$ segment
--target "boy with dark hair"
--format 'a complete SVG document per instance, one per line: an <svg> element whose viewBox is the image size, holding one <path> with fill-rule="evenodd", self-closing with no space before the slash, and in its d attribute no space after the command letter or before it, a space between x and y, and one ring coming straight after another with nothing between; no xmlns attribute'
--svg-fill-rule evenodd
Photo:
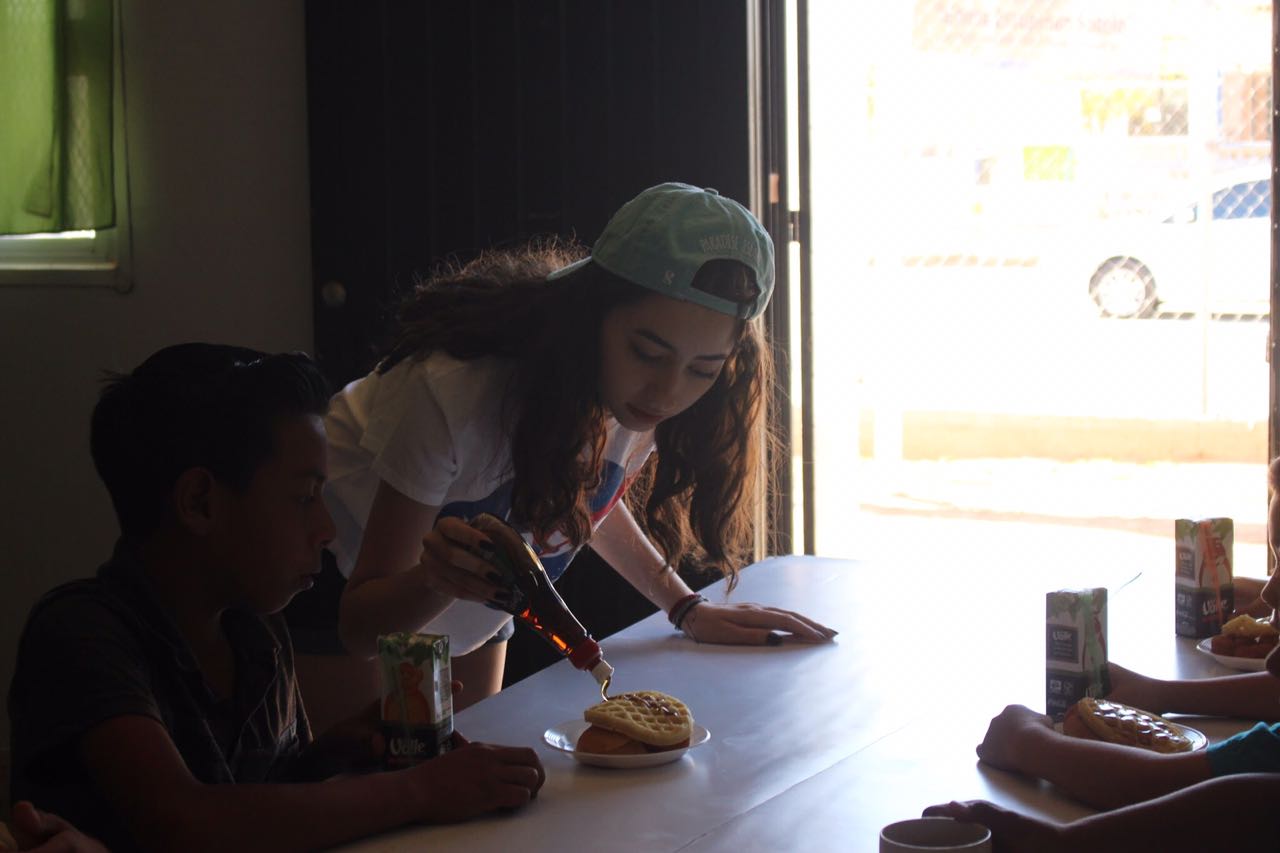
<svg viewBox="0 0 1280 853"><path fill-rule="evenodd" d="M529 802L545 777L533 750L468 744L408 770L348 777L311 785L357 755L372 759L371 727L355 721L313 742L294 673L292 647L279 611L313 580L335 528L319 495L326 477L326 442L322 419L330 394L317 366L302 354L267 355L252 350L207 344L183 344L162 350L107 385L92 416L91 445L95 464L110 494L122 531L114 554L93 579L65 584L36 603L21 639L9 698L13 759L12 797L52 810L114 849L315 849L415 821L452 821Z"/></svg>

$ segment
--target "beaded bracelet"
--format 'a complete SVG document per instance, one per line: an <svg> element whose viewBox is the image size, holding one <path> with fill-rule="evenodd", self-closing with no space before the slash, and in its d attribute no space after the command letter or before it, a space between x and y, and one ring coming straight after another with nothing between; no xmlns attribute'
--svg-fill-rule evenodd
<svg viewBox="0 0 1280 853"><path fill-rule="evenodd" d="M682 630L682 623L692 609L699 604L707 601L707 599L698 593L692 593L678 600L669 612L669 620L674 627L678 630Z"/></svg>

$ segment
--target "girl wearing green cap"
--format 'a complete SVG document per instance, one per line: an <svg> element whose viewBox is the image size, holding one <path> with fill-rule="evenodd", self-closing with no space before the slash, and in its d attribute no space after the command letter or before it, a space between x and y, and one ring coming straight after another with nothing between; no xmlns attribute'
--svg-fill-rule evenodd
<svg viewBox="0 0 1280 853"><path fill-rule="evenodd" d="M555 243L486 254L466 266L444 270L416 288L401 310L398 335L375 371L336 395L326 424L331 445L328 501L338 527L335 562L349 580L342 592L339 629L343 645L357 658L372 657L380 632L414 630L449 634L455 675L467 686L460 707L499 690L510 616L488 604L504 593L483 556L490 543L465 521L483 511L511 521L533 547L554 580L588 539L599 555L696 642L755 644L828 641L835 632L796 613L752 604L712 604L692 592L671 567L693 553L734 580L752 544L751 504L762 462L763 424L771 366L759 319L773 288L773 247L767 234L746 208L712 191L675 183L649 188L615 213L589 255Z"/></svg>

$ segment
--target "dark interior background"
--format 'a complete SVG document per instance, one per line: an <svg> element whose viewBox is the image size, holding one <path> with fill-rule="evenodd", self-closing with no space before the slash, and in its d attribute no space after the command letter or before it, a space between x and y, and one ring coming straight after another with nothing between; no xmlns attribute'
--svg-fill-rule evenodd
<svg viewBox="0 0 1280 853"><path fill-rule="evenodd" d="M591 244L613 211L643 188L669 179L710 186L749 205L754 170L763 168L751 149L751 57L749 0L487 0L472 2L308 0L307 9L307 63L316 344L319 357L334 383L345 383L370 369L389 330L396 297L441 259L467 259L483 248L554 234ZM593 635L601 638L654 611L646 601L585 550L557 586ZM521 628L508 653L508 684L557 659L541 641Z"/></svg>

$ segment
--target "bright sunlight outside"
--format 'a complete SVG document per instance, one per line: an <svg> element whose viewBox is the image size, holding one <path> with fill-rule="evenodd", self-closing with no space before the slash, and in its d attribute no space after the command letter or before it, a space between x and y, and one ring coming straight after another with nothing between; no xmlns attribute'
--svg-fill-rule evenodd
<svg viewBox="0 0 1280 853"><path fill-rule="evenodd" d="M816 552L824 556L891 557L900 565L984 553L1002 581L1050 576L1063 584L1109 585L1137 572L1172 567L1174 518L1233 517L1237 574L1265 576L1269 276L1271 3L1243 0L934 0L877 4L813 1L809 5L816 457Z"/></svg>

